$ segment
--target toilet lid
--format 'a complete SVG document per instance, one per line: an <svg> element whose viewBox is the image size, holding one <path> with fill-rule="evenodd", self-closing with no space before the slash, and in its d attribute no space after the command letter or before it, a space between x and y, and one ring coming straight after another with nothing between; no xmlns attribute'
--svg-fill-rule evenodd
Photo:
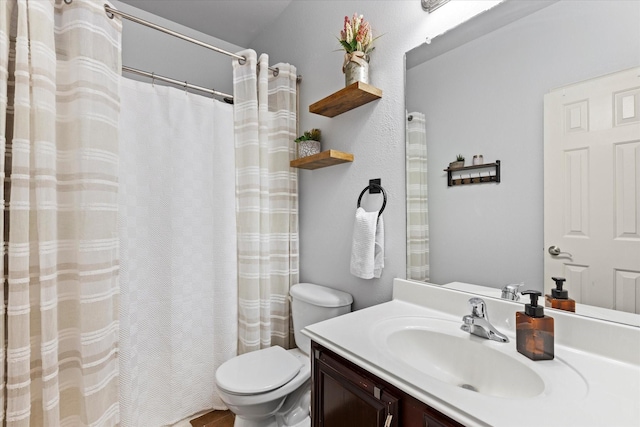
<svg viewBox="0 0 640 427"><path fill-rule="evenodd" d="M278 345L268 348L234 357L220 366L216 372L216 383L222 389L235 394L255 394L267 392L285 384L295 377L303 365L297 358Z"/></svg>

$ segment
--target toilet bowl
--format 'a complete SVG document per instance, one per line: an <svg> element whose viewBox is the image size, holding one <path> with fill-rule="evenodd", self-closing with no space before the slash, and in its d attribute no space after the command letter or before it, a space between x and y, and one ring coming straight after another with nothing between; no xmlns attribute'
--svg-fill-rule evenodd
<svg viewBox="0 0 640 427"><path fill-rule="evenodd" d="M302 329L311 324L347 313L351 310L352 298L350 294L322 286L305 283L293 285L290 292L292 299L292 312L295 340L298 348L287 350L276 346L237 356L222 364L216 372L216 385L222 400L236 416L234 427L310 427L309 409L310 405L310 380L311 374L309 353L310 349L310 340L301 333Z"/></svg>
<svg viewBox="0 0 640 427"><path fill-rule="evenodd" d="M307 355L298 349L288 350L275 346L270 348L246 354L233 359L234 363L239 358L237 365L229 369L223 364L216 373L216 381L219 393L221 398L236 416L235 427L289 426L306 425L301 423L307 418L310 401L310 396L305 396L305 392L310 393L310 361ZM284 363L298 369L294 376L283 384L279 386L273 385L272 389L268 390L269 386L265 386L266 382L254 382L246 381L244 390L238 387L228 391L229 378L236 376L231 372L244 367L245 363L247 368L242 370L248 374L247 378L257 370L248 368L252 365L269 370L268 363L261 363L257 360L265 356L279 359ZM277 372L277 366L269 373L273 374ZM278 424L277 418L283 418L282 424ZM286 373L282 378L286 378L290 375ZM252 356L243 359L243 356Z"/></svg>

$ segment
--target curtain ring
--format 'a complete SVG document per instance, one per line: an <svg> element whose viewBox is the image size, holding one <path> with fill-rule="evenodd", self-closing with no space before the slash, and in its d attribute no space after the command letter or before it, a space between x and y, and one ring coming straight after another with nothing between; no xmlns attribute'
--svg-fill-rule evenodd
<svg viewBox="0 0 640 427"><path fill-rule="evenodd" d="M276 67L273 71L273 76L276 77L278 76L280 71L278 67Z"/></svg>
<svg viewBox="0 0 640 427"><path fill-rule="evenodd" d="M109 19L114 19L115 16L116 15L109 11L110 7L109 5L105 3L104 5L103 5L105 9L105 13L106 13Z"/></svg>
<svg viewBox="0 0 640 427"><path fill-rule="evenodd" d="M73 0L64 0L64 3L68 5L72 4Z"/></svg>
<svg viewBox="0 0 640 427"><path fill-rule="evenodd" d="M188 94L188 83L186 80L184 83L185 94Z"/></svg>
<svg viewBox="0 0 640 427"><path fill-rule="evenodd" d="M155 73L153 72L152 71L151 76L152 81L151 84L152 82L152 87L155 87Z"/></svg>
<svg viewBox="0 0 640 427"><path fill-rule="evenodd" d="M242 57L242 59L238 59L238 63L241 65L245 65L247 61L247 58L246 57Z"/></svg>

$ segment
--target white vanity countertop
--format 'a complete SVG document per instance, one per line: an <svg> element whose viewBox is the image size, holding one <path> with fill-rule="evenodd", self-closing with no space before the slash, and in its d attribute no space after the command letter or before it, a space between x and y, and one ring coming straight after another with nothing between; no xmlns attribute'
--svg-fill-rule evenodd
<svg viewBox="0 0 640 427"><path fill-rule="evenodd" d="M435 318L462 324L461 317L469 312L467 301L471 295L459 291L397 279L394 283L394 300L309 326L302 331L315 341L466 426L503 426L507 427L572 426L640 426L640 328L585 318L571 314L553 313L555 324L555 360L534 362L517 353L514 324L516 311L522 310L521 304L490 298L485 299L490 320L495 327L509 337L510 343L500 343L466 335L480 344L513 357L536 372L544 382L544 391L536 396L524 398L494 397L464 389L432 378L389 356L380 334L384 321L403 318L410 322L417 318Z"/></svg>

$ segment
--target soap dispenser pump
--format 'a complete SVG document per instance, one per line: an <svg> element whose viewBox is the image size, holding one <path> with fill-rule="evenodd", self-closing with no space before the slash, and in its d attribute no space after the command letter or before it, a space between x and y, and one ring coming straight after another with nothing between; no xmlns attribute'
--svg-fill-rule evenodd
<svg viewBox="0 0 640 427"><path fill-rule="evenodd" d="M522 295L530 295L530 303L525 305L525 312L516 312L516 343L517 351L534 361L541 360L550 360L554 358L554 318L544 315L544 307L538 305L538 299L542 294L538 291L529 290L522 292Z"/></svg>
<svg viewBox="0 0 640 427"><path fill-rule="evenodd" d="M566 311L575 312L575 300L569 298L567 290L563 290L563 286L566 279L561 277L552 277L552 281L554 279L556 288L551 290L551 294L545 295L545 306L547 307L565 310Z"/></svg>

